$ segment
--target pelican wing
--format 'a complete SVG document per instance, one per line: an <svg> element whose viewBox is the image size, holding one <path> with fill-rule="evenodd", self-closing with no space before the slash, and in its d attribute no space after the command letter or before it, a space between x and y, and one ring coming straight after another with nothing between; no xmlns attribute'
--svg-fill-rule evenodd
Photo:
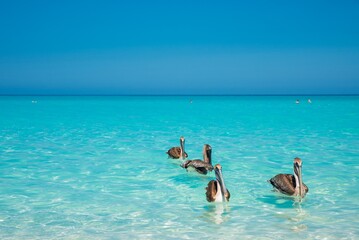
<svg viewBox="0 0 359 240"><path fill-rule="evenodd" d="M309 189L303 182L303 184L304 188L306 193L308 193Z"/></svg>
<svg viewBox="0 0 359 240"><path fill-rule="evenodd" d="M186 160L182 165L182 167L186 168L191 167L195 168L196 171L202 174L207 174L207 171L211 171L213 170L213 166L212 165L201 160Z"/></svg>
<svg viewBox="0 0 359 240"><path fill-rule="evenodd" d="M175 158L175 159L180 157L180 153L181 151L180 147L173 147L167 151L167 155L168 153L169 157L174 158Z"/></svg>
<svg viewBox="0 0 359 240"><path fill-rule="evenodd" d="M282 193L290 195L293 195L295 192L295 180L293 175L291 174L279 174L277 175L269 180L269 181L273 186L276 189Z"/></svg>
<svg viewBox="0 0 359 240"><path fill-rule="evenodd" d="M167 151L167 155L168 154L170 158L176 159L180 158L181 148L179 147L173 147ZM185 151L184 153L184 157L187 158L188 156L188 155Z"/></svg>
<svg viewBox="0 0 359 240"><path fill-rule="evenodd" d="M226 200L229 201L230 197L230 191L229 193L228 188L227 190L226 188L227 192L225 195Z"/></svg>
<svg viewBox="0 0 359 240"><path fill-rule="evenodd" d="M208 184L208 186L206 188L206 197L208 202L213 202L215 201L215 197L217 193L218 189L217 191L217 181L215 180L211 180Z"/></svg>

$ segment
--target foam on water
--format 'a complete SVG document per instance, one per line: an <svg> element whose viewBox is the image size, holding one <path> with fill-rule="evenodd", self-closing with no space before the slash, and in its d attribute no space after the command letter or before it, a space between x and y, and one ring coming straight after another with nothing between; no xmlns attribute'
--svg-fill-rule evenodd
<svg viewBox="0 0 359 240"><path fill-rule="evenodd" d="M312 104L306 103L306 97L291 97L35 97L0 97L0 239L116 239L120 238L153 239L183 238L234 239L339 239L358 239L359 191L358 181L359 139L359 97L311 97ZM225 204L207 203L205 196L205 186L214 176L213 172L205 176L180 168L180 161L168 159L165 153L170 147L179 145L179 138L183 134L186 138L186 150L190 158L201 158L203 143L211 144L213 151L213 162L222 164L226 184L231 193L230 202ZM266 180L278 173L292 173L294 156L303 159L303 179L309 188L309 193L302 202L274 193ZM294 104L297 98L302 100L300 104Z"/></svg>

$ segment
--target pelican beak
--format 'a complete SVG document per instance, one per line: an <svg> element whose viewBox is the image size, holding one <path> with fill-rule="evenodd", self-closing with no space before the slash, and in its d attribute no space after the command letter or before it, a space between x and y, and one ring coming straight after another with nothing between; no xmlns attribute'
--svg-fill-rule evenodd
<svg viewBox="0 0 359 240"><path fill-rule="evenodd" d="M184 137L181 137L180 140L180 144L181 148L180 146L181 150L181 159L184 160L185 158L185 149L184 145L185 141Z"/></svg>
<svg viewBox="0 0 359 240"><path fill-rule="evenodd" d="M211 157L212 150L211 146L208 145L206 151L206 162L210 163L211 164L212 164Z"/></svg>
<svg viewBox="0 0 359 240"><path fill-rule="evenodd" d="M211 157L212 149L210 146L207 150L207 155L210 159Z"/></svg>
<svg viewBox="0 0 359 240"><path fill-rule="evenodd" d="M302 181L302 168L301 164L298 168L298 172L299 184L299 188L300 196L303 197L304 193L301 191L303 190L302 187L303 186Z"/></svg>
<svg viewBox="0 0 359 240"><path fill-rule="evenodd" d="M225 184L222 172L222 168L215 167L215 172L216 178L219 183L221 187L221 193L223 201L226 201L225 194L227 193L227 189Z"/></svg>
<svg viewBox="0 0 359 240"><path fill-rule="evenodd" d="M303 197L304 193L302 192L303 190L302 185L303 187L302 178L302 165L298 163L295 163L295 174L297 175L299 184L299 196L302 197Z"/></svg>

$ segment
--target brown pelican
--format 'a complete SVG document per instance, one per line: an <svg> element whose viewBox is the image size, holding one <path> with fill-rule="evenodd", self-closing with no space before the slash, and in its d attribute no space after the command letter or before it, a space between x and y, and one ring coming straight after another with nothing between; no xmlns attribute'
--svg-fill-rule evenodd
<svg viewBox="0 0 359 240"><path fill-rule="evenodd" d="M206 195L207 201L212 202L220 202L229 201L230 195L230 193L226 187L223 177L222 172L222 168L220 164L216 164L214 167L215 174L216 178L216 180L211 180L208 184L208 185L206 189Z"/></svg>
<svg viewBox="0 0 359 240"><path fill-rule="evenodd" d="M189 167L193 167L197 172L203 174L207 174L208 171L212 171L213 169L213 167L211 161L211 155L212 149L210 145L206 144L205 144L203 148L203 161L198 159L194 160L188 160L184 162L183 162L181 166L186 169Z"/></svg>
<svg viewBox="0 0 359 240"><path fill-rule="evenodd" d="M182 135L180 138L180 147L173 147L168 150L167 153L170 158L177 159L184 159L188 157L188 155L185 151L185 147L184 149L185 143L185 139Z"/></svg>
<svg viewBox="0 0 359 240"><path fill-rule="evenodd" d="M302 178L302 162L300 158L295 158L294 161L294 175L292 174L279 174L267 181L273 185L273 186L276 190L284 194L292 196L299 196L303 198L306 194L308 191L308 187L303 183Z"/></svg>

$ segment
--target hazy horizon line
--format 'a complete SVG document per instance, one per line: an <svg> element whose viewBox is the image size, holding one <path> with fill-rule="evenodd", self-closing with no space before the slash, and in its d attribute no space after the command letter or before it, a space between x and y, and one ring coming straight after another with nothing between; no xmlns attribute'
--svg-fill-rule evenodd
<svg viewBox="0 0 359 240"><path fill-rule="evenodd" d="M9 96L7 97L15 96L13 97L20 96L30 96L28 97L34 96L32 97L41 96L65 96L63 97L69 96L67 97L76 96L105 96L110 96L108 97L115 96L122 96L129 97L133 96L134 97L147 96L151 97L152 96L157 97L176 96L189 96L187 97L194 96L359 96L359 93L355 94L319 94L317 93L309 94L305 93L307 94L0 94L0 96Z"/></svg>

